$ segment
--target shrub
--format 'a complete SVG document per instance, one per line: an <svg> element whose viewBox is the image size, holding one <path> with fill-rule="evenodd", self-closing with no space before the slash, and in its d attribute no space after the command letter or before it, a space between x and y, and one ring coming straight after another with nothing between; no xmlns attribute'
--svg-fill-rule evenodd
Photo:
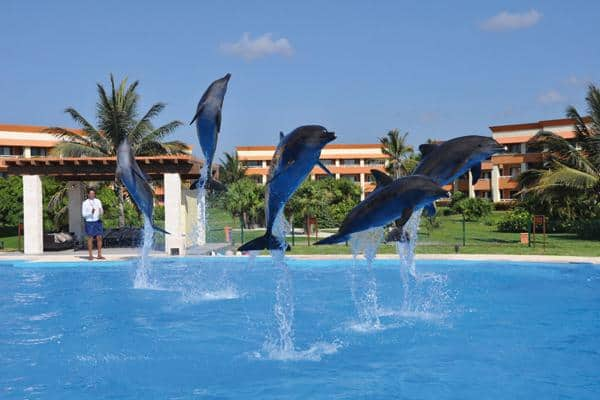
<svg viewBox="0 0 600 400"><path fill-rule="evenodd" d="M575 230L578 236L583 239L596 240L600 240L600 219L589 219L587 220L582 220L575 226Z"/></svg>
<svg viewBox="0 0 600 400"><path fill-rule="evenodd" d="M476 198L465 198L455 203L452 207L457 213L464 214L466 221L477 221L484 217L486 217L490 215L492 211L492 203L484 199Z"/></svg>
<svg viewBox="0 0 600 400"><path fill-rule="evenodd" d="M529 228L530 224L532 220L532 216L529 212L522 210L517 210L511 211L505 213L498 223L497 227L498 231L503 232L527 232Z"/></svg>
<svg viewBox="0 0 600 400"><path fill-rule="evenodd" d="M502 202L494 203L494 209L497 211L506 211L515 209L518 204L516 201L506 201Z"/></svg>

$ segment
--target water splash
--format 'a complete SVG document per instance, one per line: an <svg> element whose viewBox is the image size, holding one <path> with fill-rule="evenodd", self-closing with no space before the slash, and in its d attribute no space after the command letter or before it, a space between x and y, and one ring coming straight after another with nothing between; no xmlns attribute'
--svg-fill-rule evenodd
<svg viewBox="0 0 600 400"><path fill-rule="evenodd" d="M152 226L152 222L148 217L144 215L144 232L143 230L144 238L140 258L137 265L134 281L134 288L143 289L152 288L149 275L150 271L150 255L153 245L154 228Z"/></svg>
<svg viewBox="0 0 600 400"><path fill-rule="evenodd" d="M206 191L205 186L208 179L208 167L205 162L202 168L199 181L203 183L197 187L197 220L195 226L193 237L193 243L198 246L202 246L206 244L206 233L208 228Z"/></svg>
<svg viewBox="0 0 600 400"><path fill-rule="evenodd" d="M419 273L416 268L415 251L418 240L418 231L423 209L419 209L414 212L403 228L403 235L404 241L396 242L396 248L400 263L400 273L403 293L402 300L402 305L399 311L395 313L399 317L411 319L434 320L443 320L448 313L448 309L451 299L447 287L447 276L433 273Z"/></svg>
<svg viewBox="0 0 600 400"><path fill-rule="evenodd" d="M356 331L365 332L379 330L383 328L379 318L377 288L377 283L372 266L377 250L383 239L383 228L376 228L353 234L350 241L353 257L353 265L350 271L350 283L352 298L354 302L357 313L358 320L351 324L351 328ZM358 255L362 252L366 261L366 268L364 271L359 265Z"/></svg>

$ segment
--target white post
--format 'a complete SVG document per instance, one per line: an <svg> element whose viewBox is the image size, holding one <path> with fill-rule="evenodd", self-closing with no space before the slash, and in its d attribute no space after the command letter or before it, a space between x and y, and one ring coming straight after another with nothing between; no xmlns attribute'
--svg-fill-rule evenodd
<svg viewBox="0 0 600 400"><path fill-rule="evenodd" d="M527 171L528 167L527 169L527 164L528 163L525 162L521 163L521 168L520 172L522 173Z"/></svg>
<svg viewBox="0 0 600 400"><path fill-rule="evenodd" d="M361 201L365 199L365 174L361 172L360 177L361 197Z"/></svg>
<svg viewBox="0 0 600 400"><path fill-rule="evenodd" d="M171 234L165 236L165 253L170 254L172 249L179 249L179 254L183 254L185 250L183 243L183 238L181 226L181 213L182 201L181 178L179 174L175 173L164 173L164 197L165 219L165 230Z"/></svg>
<svg viewBox="0 0 600 400"><path fill-rule="evenodd" d="M469 198L475 198L475 191L474 186L472 182L472 173L470 169L468 172L467 181L468 179L468 194Z"/></svg>
<svg viewBox="0 0 600 400"><path fill-rule="evenodd" d="M74 233L79 240L83 240L83 219L81 213L81 207L84 200L84 190L82 182L76 181L67 181L68 201L68 215L69 231Z"/></svg>
<svg viewBox="0 0 600 400"><path fill-rule="evenodd" d="M23 175L23 194L24 216L24 253L28 255L43 253L43 195L41 178L37 175Z"/></svg>
<svg viewBox="0 0 600 400"><path fill-rule="evenodd" d="M500 176L499 169L497 165L493 165L491 175L491 184L492 200L494 203L500 201L500 195L499 180Z"/></svg>

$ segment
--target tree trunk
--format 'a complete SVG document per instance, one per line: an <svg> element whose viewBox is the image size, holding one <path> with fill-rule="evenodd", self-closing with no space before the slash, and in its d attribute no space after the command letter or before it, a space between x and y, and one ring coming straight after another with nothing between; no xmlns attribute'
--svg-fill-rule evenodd
<svg viewBox="0 0 600 400"><path fill-rule="evenodd" d="M306 229L305 227L307 238L307 245L310 246L310 216L307 215L306 218L305 223Z"/></svg>
<svg viewBox="0 0 600 400"><path fill-rule="evenodd" d="M119 188L118 192L119 210L119 227L121 228L125 226L125 222L124 201L124 190L123 185L119 184L118 183L118 188Z"/></svg>

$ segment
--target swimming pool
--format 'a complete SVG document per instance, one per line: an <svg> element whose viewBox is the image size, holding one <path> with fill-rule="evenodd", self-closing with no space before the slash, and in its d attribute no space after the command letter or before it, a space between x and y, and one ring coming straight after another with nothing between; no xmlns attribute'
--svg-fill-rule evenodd
<svg viewBox="0 0 600 400"><path fill-rule="evenodd" d="M371 274L363 263L354 266L350 260L318 261L288 260L289 276L269 259L209 258L155 260L150 273L151 289L133 289L134 263L47 264L0 261L0 399L28 399L136 398L205 399L250 398L257 399L306 398L509 399L555 398L597 399L600 395L600 267L590 264L557 264L418 261L418 276L402 283L397 260L375 260ZM284 320L293 308L293 327Z"/></svg>

